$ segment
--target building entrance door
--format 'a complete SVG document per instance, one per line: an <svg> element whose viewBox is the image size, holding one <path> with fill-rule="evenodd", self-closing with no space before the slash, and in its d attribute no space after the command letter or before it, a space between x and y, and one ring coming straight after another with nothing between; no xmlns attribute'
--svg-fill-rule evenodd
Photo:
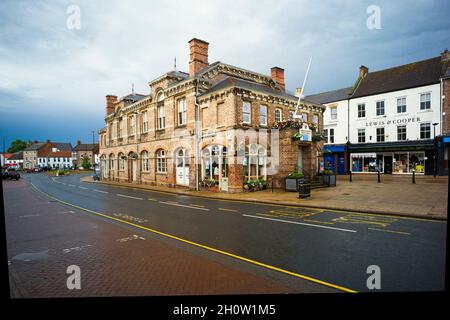
<svg viewBox="0 0 450 320"><path fill-rule="evenodd" d="M392 174L392 156L384 156L384 173L387 174Z"/></svg>
<svg viewBox="0 0 450 320"><path fill-rule="evenodd" d="M185 149L181 149L177 152L176 157L176 182L178 185L189 186L189 159L187 151Z"/></svg>

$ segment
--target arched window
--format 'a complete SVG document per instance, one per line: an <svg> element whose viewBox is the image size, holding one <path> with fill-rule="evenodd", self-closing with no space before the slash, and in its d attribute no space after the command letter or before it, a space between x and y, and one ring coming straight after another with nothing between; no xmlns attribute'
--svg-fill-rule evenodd
<svg viewBox="0 0 450 320"><path fill-rule="evenodd" d="M228 169L227 148L217 145L207 146L203 151L202 158L203 158L202 165L202 179L212 179L216 180L216 183L219 182L220 178L227 177L228 175Z"/></svg>
<svg viewBox="0 0 450 320"><path fill-rule="evenodd" d="M167 173L167 161L166 154L165 150L161 149L159 150L158 150L156 154L157 160L157 172L160 173Z"/></svg>
<svg viewBox="0 0 450 320"><path fill-rule="evenodd" d="M245 156L243 161L244 169L244 178L250 180L261 179L266 180L267 176L267 150L262 146L254 144L250 144L250 146L246 149Z"/></svg>
<svg viewBox="0 0 450 320"><path fill-rule="evenodd" d="M114 171L115 167L115 156L114 154L110 154L109 156L110 168L111 171Z"/></svg>
<svg viewBox="0 0 450 320"><path fill-rule="evenodd" d="M164 129L165 127L165 120L164 101L164 94L165 93L161 92L157 95L157 129Z"/></svg>
<svg viewBox="0 0 450 320"><path fill-rule="evenodd" d="M142 171L147 172L149 171L149 160L148 153L147 151L143 151L141 154L141 159L142 163L141 165Z"/></svg>
<svg viewBox="0 0 450 320"><path fill-rule="evenodd" d="M282 119L282 110L278 108L276 109L275 110L275 122L280 122L284 121Z"/></svg>
<svg viewBox="0 0 450 320"><path fill-rule="evenodd" d="M123 153L119 153L118 156L119 166L119 170L123 171L124 169L125 171L125 157Z"/></svg>

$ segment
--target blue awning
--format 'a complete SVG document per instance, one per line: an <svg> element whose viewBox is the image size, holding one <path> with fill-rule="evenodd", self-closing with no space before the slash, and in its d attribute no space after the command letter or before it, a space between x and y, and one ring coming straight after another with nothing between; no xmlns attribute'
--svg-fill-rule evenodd
<svg viewBox="0 0 450 320"><path fill-rule="evenodd" d="M340 152L344 152L345 150L345 146L343 145L326 145L323 147L324 151L328 151L334 153Z"/></svg>
<svg viewBox="0 0 450 320"><path fill-rule="evenodd" d="M443 143L450 143L450 136L444 136L443 139Z"/></svg>

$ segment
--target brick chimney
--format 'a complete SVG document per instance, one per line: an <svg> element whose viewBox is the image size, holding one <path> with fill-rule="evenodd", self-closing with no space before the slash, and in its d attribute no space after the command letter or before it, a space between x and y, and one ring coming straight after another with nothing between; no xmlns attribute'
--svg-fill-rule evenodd
<svg viewBox="0 0 450 320"><path fill-rule="evenodd" d="M106 115L108 115L114 112L114 105L117 101L117 96L113 95L107 95L106 98Z"/></svg>
<svg viewBox="0 0 450 320"><path fill-rule="evenodd" d="M79 140L77 140L77 145L80 145L81 143L81 141Z"/></svg>
<svg viewBox="0 0 450 320"><path fill-rule="evenodd" d="M190 54L189 69L189 76L191 77L209 65L208 60L208 49L209 43L205 41L195 38L194 38L189 41Z"/></svg>
<svg viewBox="0 0 450 320"><path fill-rule="evenodd" d="M359 77L361 78L365 77L368 73L368 68L366 66L362 65L361 65L359 69Z"/></svg>
<svg viewBox="0 0 450 320"><path fill-rule="evenodd" d="M283 69L279 67L272 67L271 70L271 76L272 78L275 82L278 88L285 92L285 82L284 69Z"/></svg>

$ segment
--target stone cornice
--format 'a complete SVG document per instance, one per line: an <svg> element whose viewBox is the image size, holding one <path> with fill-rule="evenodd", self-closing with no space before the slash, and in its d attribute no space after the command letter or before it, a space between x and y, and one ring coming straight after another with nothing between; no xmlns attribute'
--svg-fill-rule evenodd
<svg viewBox="0 0 450 320"><path fill-rule="evenodd" d="M271 87L275 87L275 83L272 78L266 75L261 74L229 65L222 63L217 64L217 65L206 71L200 76L204 79L211 79L221 73L240 78L263 84L267 85Z"/></svg>

